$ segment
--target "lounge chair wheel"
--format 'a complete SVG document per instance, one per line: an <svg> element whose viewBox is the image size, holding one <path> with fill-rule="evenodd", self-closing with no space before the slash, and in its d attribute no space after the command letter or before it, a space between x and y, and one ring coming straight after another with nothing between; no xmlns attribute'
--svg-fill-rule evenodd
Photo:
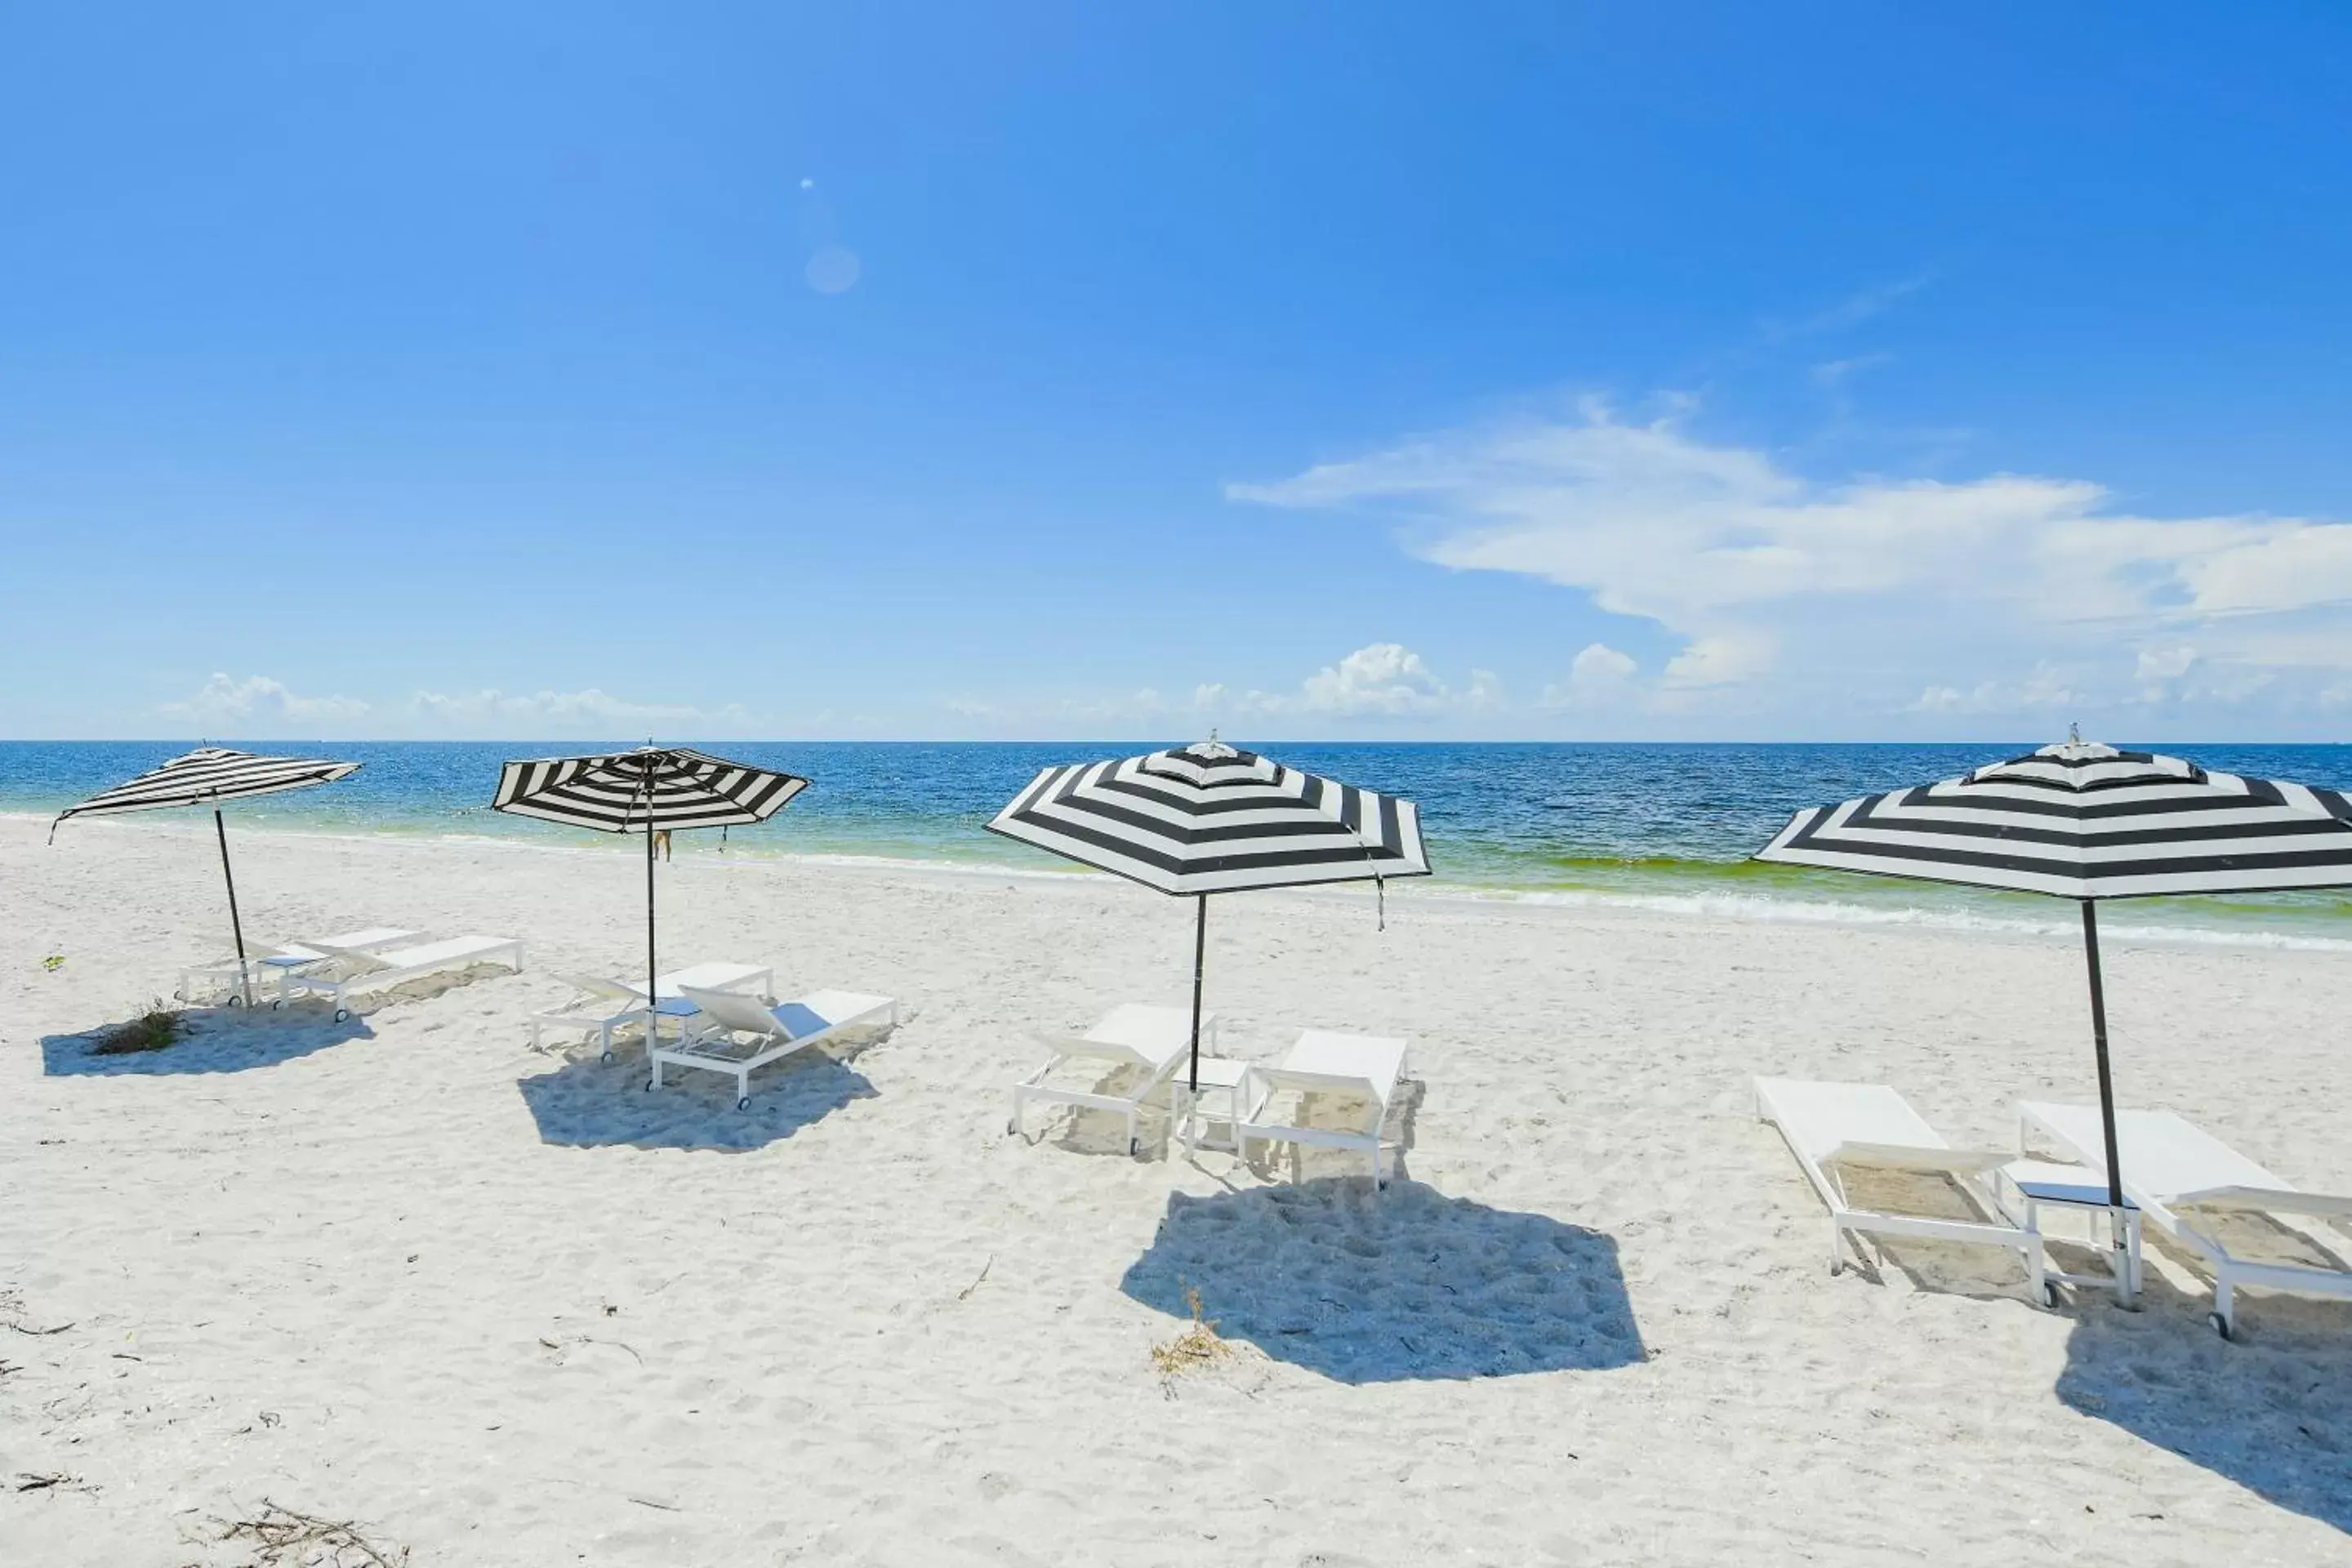
<svg viewBox="0 0 2352 1568"><path fill-rule="evenodd" d="M233 1008L244 1005L244 998L233 993L228 998L226 1005Z"/></svg>
<svg viewBox="0 0 2352 1568"><path fill-rule="evenodd" d="M350 1009L339 1008L333 1014L332 1022L338 1024L347 1021L352 1016Z"/></svg>
<svg viewBox="0 0 2352 1568"><path fill-rule="evenodd" d="M751 1102L750 1098L746 1096L738 1099L736 1109L740 1111L748 1111Z"/></svg>
<svg viewBox="0 0 2352 1568"><path fill-rule="evenodd" d="M1130 1158L1138 1157L1141 1151L1141 1139L1138 1138L1130 1138L1128 1152Z"/></svg>
<svg viewBox="0 0 2352 1568"><path fill-rule="evenodd" d="M283 1007L283 1003L282 999L277 999L272 1001L269 1005L271 1010L276 1011L279 1010Z"/></svg>
<svg viewBox="0 0 2352 1568"><path fill-rule="evenodd" d="M2042 1303L2045 1309L2054 1310L2059 1306L2060 1293L2058 1285L2053 1281L2044 1280L2041 1289Z"/></svg>
<svg viewBox="0 0 2352 1568"><path fill-rule="evenodd" d="M611 1066L615 1060L614 1054L608 1050L601 1053L599 1060L602 1065Z"/></svg>
<svg viewBox="0 0 2352 1568"><path fill-rule="evenodd" d="M2223 1341L2232 1341L2234 1336L2229 1321L2219 1311L2208 1313L2207 1321Z"/></svg>

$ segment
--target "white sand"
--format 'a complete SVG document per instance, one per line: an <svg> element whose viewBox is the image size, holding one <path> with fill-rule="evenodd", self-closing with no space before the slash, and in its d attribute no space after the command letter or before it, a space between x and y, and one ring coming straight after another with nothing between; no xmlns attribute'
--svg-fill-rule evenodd
<svg viewBox="0 0 2352 1568"><path fill-rule="evenodd" d="M94 1061L73 1036L121 1018L224 942L210 833L186 822L75 823L48 848L36 822L0 817L0 1563L167 1564L251 1561L205 1533L262 1501L356 1520L424 1564L1498 1563L2352 1561L2352 1308L2257 1295L2224 1345L2182 1263L2158 1259L2147 1311L2034 1309L2000 1253L1913 1246L1877 1279L1826 1276L1827 1222L1775 1135L1749 1114L1750 1072L1891 1081L1957 1142L2007 1141L2015 1097L2092 1097L2080 953L2065 941L1391 897L1385 935L1358 893L1235 897L1213 908L1211 991L1234 1055L1273 1055L1299 1026L1409 1033L1422 1080L1403 1182L1380 1201L1328 1182L1295 1191L1202 1158L1128 1160L1093 1126L1030 1147L1004 1137L1007 1079L1034 1058L1027 1030L1080 1026L1117 1000L1183 1001L1192 936L1187 906L1112 882L689 856L664 870L667 959L773 962L783 988L835 985L898 995L908 1022L851 1062L770 1070L746 1114L715 1076L646 1095L640 1068L531 1054L521 1017L563 994L549 969L633 969L641 952L640 864L625 855L476 842L243 836L239 862L248 931L269 937L383 921L529 937L533 969L394 1003L341 1029L318 1013L220 1020L163 1056ZM2128 1104L2176 1108L2305 1185L2352 1191L2351 956L2116 942L2108 961L2120 1092ZM1237 1351L1218 1367L1163 1383L1151 1361L1188 1282ZM17 1493L17 1476L60 1472L72 1483Z"/></svg>

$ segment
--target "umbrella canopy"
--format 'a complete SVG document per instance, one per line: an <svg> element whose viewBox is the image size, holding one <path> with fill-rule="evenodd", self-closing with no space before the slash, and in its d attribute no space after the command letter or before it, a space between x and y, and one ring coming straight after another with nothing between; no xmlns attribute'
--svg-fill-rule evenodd
<svg viewBox="0 0 2352 1568"><path fill-rule="evenodd" d="M272 756L206 746L189 752L59 813L52 826L78 816L102 815L158 808L207 805L333 782L359 770L359 763Z"/></svg>
<svg viewBox="0 0 2352 1568"><path fill-rule="evenodd" d="M2085 899L2326 888L2352 882L2352 804L2342 792L2209 771L2183 759L2076 742L1985 766L1963 777L1799 811L1757 859Z"/></svg>
<svg viewBox="0 0 2352 1568"><path fill-rule="evenodd" d="M1261 756L1213 741L1135 757L1046 768L986 826L990 829L1174 895L1196 895L1325 882L1427 875L1430 869L1414 805L1297 770Z"/></svg>
<svg viewBox="0 0 2352 1568"><path fill-rule="evenodd" d="M655 833L673 830L749 825L764 821L809 785L805 777L740 763L687 748L659 748L649 745L630 752L576 757L506 762L492 804L497 810L601 831L646 834L648 1005L657 1000L655 885Z"/></svg>
<svg viewBox="0 0 2352 1568"><path fill-rule="evenodd" d="M1307 773L1213 739L1207 742L1123 759L1045 768L986 826L990 830L1131 879L1162 892L1198 899L1190 1081L1196 1092L1208 894L1350 880L1429 875L1430 867L1414 804Z"/></svg>
<svg viewBox="0 0 2352 1568"><path fill-rule="evenodd" d="M622 753L506 763L492 805L501 811L614 833L748 825L763 821L809 784L806 778L735 763L689 749L645 747Z"/></svg>
<svg viewBox="0 0 2352 1568"><path fill-rule="evenodd" d="M2073 898L2081 905L2110 1199L2120 1249L2123 1201L2095 907L2102 899L2283 890L2352 885L2352 803L2343 792L2210 771L2182 759L2083 742L2076 738L1948 780L1799 811L1756 859Z"/></svg>
<svg viewBox="0 0 2352 1568"><path fill-rule="evenodd" d="M250 1006L252 996L222 815L222 803L335 782L360 769L358 763L263 755L224 748L204 747L168 761L161 766L61 812L51 825L53 841L57 826L76 816L115 814L151 809L209 805L213 808L228 896L243 1001Z"/></svg>

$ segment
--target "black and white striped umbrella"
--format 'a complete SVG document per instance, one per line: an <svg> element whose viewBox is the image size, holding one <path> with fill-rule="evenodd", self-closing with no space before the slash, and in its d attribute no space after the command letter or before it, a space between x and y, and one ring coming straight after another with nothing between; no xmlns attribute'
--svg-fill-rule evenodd
<svg viewBox="0 0 2352 1568"><path fill-rule="evenodd" d="M1206 742L1117 760L1047 767L987 824L988 829L1131 879L1162 892L1198 899L1192 1029L1192 1085L1196 1086L1208 894L1293 886L1428 875L1431 871L1414 804L1308 773L1212 739Z"/></svg>
<svg viewBox="0 0 2352 1568"><path fill-rule="evenodd" d="M2081 902L2111 1203L2120 1226L2122 1205L2095 910L2102 899L2287 890L2352 885L2352 803L2343 792L2215 772L2179 758L2074 740L1940 782L1799 811L1756 858L1781 863L2066 897Z"/></svg>
<svg viewBox="0 0 2352 1568"><path fill-rule="evenodd" d="M1963 777L1800 811L1758 859L2088 900L2330 887L2352 882L2352 805L2342 792L2209 771L2179 758L2074 742L1978 769Z"/></svg>
<svg viewBox="0 0 2352 1568"><path fill-rule="evenodd" d="M809 785L808 778L740 763L687 748L661 748L649 745L628 752L588 756L507 762L491 805L497 810L604 832L646 834L648 1001L656 992L655 834L676 830L752 825L766 820Z"/></svg>
<svg viewBox="0 0 2352 1568"><path fill-rule="evenodd" d="M1320 777L1217 742L1112 761L1046 768L986 826L992 830L1135 880L1167 894L1196 895L1325 882L1426 875L1430 870L1413 804Z"/></svg>
<svg viewBox="0 0 2352 1568"><path fill-rule="evenodd" d="M53 821L50 837L53 841L57 826L72 817L163 808L212 806L228 896L243 1001L250 1006L252 996L221 809L222 803L335 782L358 770L359 763L264 755L218 747L201 747L64 811Z"/></svg>
<svg viewBox="0 0 2352 1568"><path fill-rule="evenodd" d="M741 764L687 748L646 747L621 753L505 763L493 803L494 809L606 832L622 833L749 825L763 821L809 784L807 778Z"/></svg>

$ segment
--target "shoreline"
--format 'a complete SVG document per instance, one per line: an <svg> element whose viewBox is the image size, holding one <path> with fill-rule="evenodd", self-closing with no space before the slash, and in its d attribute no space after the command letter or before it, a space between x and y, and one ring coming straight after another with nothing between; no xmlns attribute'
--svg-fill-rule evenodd
<svg viewBox="0 0 2352 1568"><path fill-rule="evenodd" d="M1477 904L1485 907L1642 911L1689 920L1859 929L1913 930L2080 943L2079 926L2053 899L2050 917L1889 901L1877 906L1826 895L1740 891L1647 891L1574 887L1527 887L1458 880L1441 876L1391 880L1385 887L1388 899ZM2229 948L2282 952L2352 952L2352 919L2293 910L2236 910L2205 924L2147 923L2117 917L2135 900L2115 900L2102 927L2103 939L2153 947ZM1041 865L1017 865L985 858L945 858L767 847L748 842L724 850L682 842L677 866L732 859L740 863L835 868L987 879L1006 878L1076 885L1116 884L1108 873L1034 856ZM315 826L295 822L244 823L239 834L364 845L444 844L596 858L625 852L621 834L579 842L555 841L535 826L509 832L478 833L435 828ZM71 825L76 833L107 826L210 837L194 825L150 816L132 823L97 817ZM1280 891L1328 899L1376 900L1370 885L1341 884ZM47 830L50 819L36 812L0 808L0 822L20 822ZM2298 922L2344 922L2347 934L2341 937L2293 929Z"/></svg>

